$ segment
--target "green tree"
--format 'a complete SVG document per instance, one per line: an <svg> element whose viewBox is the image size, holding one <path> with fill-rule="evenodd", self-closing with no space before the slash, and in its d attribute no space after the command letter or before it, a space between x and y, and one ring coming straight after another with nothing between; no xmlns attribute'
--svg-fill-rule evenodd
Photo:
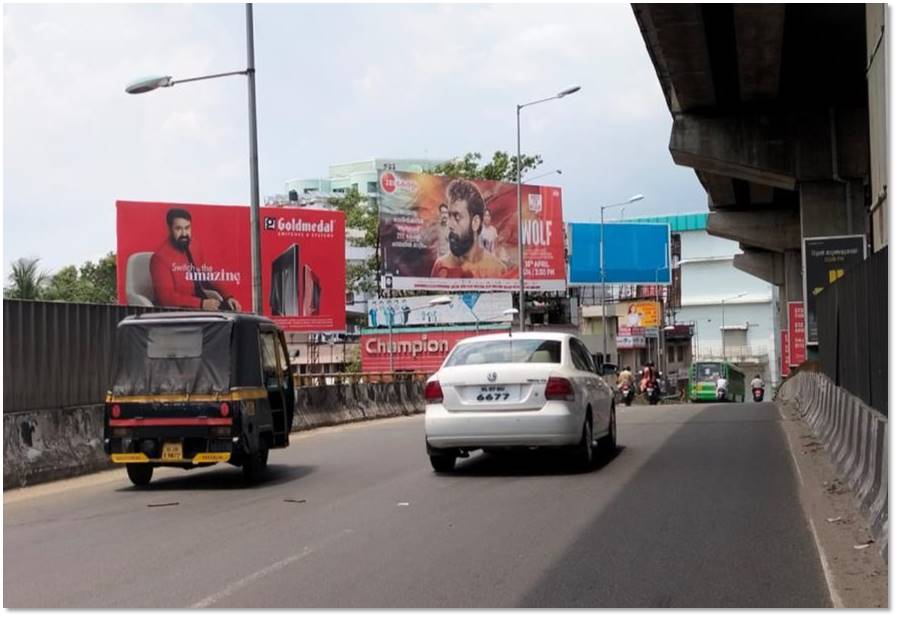
<svg viewBox="0 0 897 617"><path fill-rule="evenodd" d="M70 265L61 269L50 277L46 288L42 294L43 299L55 301L70 301L74 302L81 301L80 294L80 284L78 270L75 266Z"/></svg>
<svg viewBox="0 0 897 617"><path fill-rule="evenodd" d="M79 268L73 265L65 266L54 274L38 273L43 277L38 286L38 292L29 298L56 301L87 303L115 303L117 299L116 260L115 253L110 252L96 262L86 261ZM15 279L28 280L30 270L14 263L11 279L13 286L5 290L6 297L21 297L16 290L21 288ZM16 263L25 262L35 273L38 260L20 260ZM30 288L26 283L25 288Z"/></svg>
<svg viewBox="0 0 897 617"><path fill-rule="evenodd" d="M476 180L489 180L511 182L517 182L518 158L503 151L496 151L489 162L481 165L482 155L477 152L468 153L463 156L438 165L430 169L430 173ZM540 155L529 156L524 154L520 158L521 176L537 168L543 163Z"/></svg>
<svg viewBox="0 0 897 617"><path fill-rule="evenodd" d="M48 282L49 277L47 273L39 269L39 258L19 258L11 264L11 273L9 277L10 286L4 288L4 298L35 300L40 299L43 291Z"/></svg>
<svg viewBox="0 0 897 617"><path fill-rule="evenodd" d="M340 198L330 199L330 205L345 213L347 233L350 243L354 246L373 249L373 255L359 263L347 264L346 273L346 286L347 290L371 293L377 292L378 286L378 274L380 270L379 249L379 210L375 201L363 197L356 189L352 189Z"/></svg>
<svg viewBox="0 0 897 617"><path fill-rule="evenodd" d="M79 275L81 301L95 303L117 303L117 271L116 256L114 252L110 252L95 263L90 261L85 262L80 268Z"/></svg>

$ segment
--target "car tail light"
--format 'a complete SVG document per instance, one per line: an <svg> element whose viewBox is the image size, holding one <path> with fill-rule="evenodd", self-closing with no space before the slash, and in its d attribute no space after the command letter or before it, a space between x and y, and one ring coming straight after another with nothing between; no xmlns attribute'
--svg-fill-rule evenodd
<svg viewBox="0 0 897 617"><path fill-rule="evenodd" d="M424 396L427 403L441 403L443 400L443 392L440 384L438 380L428 381L425 387Z"/></svg>
<svg viewBox="0 0 897 617"><path fill-rule="evenodd" d="M219 412L222 417L228 417L230 413L230 411L229 406L227 402L222 402L219 408Z"/></svg>
<svg viewBox="0 0 897 617"><path fill-rule="evenodd" d="M553 376L548 379L545 390L545 396L546 400L566 400L571 401L575 399L575 396L572 384L569 379Z"/></svg>
<svg viewBox="0 0 897 617"><path fill-rule="evenodd" d="M121 410L120 405L116 404L114 404L111 408L111 417L115 418L119 418L121 414Z"/></svg>

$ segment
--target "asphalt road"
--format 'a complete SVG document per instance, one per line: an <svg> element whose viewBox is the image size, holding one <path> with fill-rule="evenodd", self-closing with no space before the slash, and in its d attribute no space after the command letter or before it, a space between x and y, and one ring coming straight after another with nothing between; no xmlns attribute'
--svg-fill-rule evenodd
<svg viewBox="0 0 897 617"><path fill-rule="evenodd" d="M507 457L480 454L462 462L454 475L434 475L424 453L422 416L303 433L287 451L272 451L268 480L246 489L239 469L220 465L207 470L159 472L147 491L132 488L123 470L4 494L4 606L10 608L211 607L818 607L831 605L818 554L797 496L797 482L777 411L772 404L633 407L619 412L619 452L591 473L574 473L562 457L537 454Z"/></svg>

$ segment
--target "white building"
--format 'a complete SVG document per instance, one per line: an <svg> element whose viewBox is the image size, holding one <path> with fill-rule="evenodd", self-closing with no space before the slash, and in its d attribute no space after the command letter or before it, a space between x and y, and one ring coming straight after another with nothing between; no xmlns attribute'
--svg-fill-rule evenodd
<svg viewBox="0 0 897 617"><path fill-rule="evenodd" d="M743 368L751 376L759 372L767 384L775 385L779 380L779 348L777 314L777 296L775 286L735 268L732 259L741 252L737 242L709 235L706 230L707 213L688 214L627 219L628 222L649 222L670 223L672 234L679 234L681 239L681 307L675 310L674 319L676 324L691 324L694 328L693 350L696 360L725 359Z"/></svg>
<svg viewBox="0 0 897 617"><path fill-rule="evenodd" d="M379 197L379 172L386 170L421 173L445 161L444 160L375 158L360 161L330 165L327 178L294 179L286 183L287 194L294 190L299 196L317 193L344 193L354 188L364 196L375 198Z"/></svg>

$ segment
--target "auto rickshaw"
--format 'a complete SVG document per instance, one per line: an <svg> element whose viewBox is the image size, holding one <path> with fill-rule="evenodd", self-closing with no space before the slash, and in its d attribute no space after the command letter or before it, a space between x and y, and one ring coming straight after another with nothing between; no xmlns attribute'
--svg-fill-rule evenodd
<svg viewBox="0 0 897 617"><path fill-rule="evenodd" d="M155 467L197 468L224 462L241 467L247 480L255 479L266 469L269 450L288 447L293 420L295 395L283 332L270 320L256 315L220 312L166 312L128 316L118 324L114 383L107 395L103 445L112 462L125 464L132 484L143 487L150 482Z"/></svg>

